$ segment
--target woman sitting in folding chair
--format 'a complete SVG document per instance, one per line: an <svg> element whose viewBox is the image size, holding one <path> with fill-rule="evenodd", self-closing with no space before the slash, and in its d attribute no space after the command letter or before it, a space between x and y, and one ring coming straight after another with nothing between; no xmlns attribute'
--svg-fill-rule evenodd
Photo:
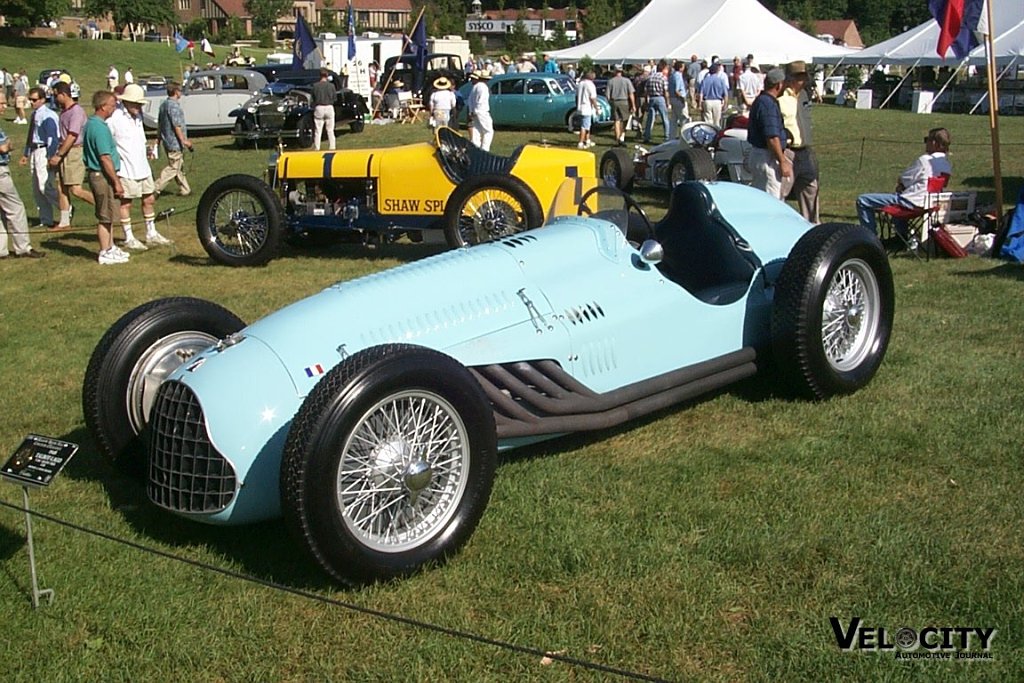
<svg viewBox="0 0 1024 683"><path fill-rule="evenodd" d="M860 224L877 233L878 228L876 212L883 211L892 217L898 234L907 238L907 219L922 216L929 210L928 201L930 194L942 190L952 173L952 168L947 156L950 144L950 134L946 128L934 128L924 139L926 153L917 158L900 176L894 193L870 193L860 195L857 200L857 211Z"/></svg>

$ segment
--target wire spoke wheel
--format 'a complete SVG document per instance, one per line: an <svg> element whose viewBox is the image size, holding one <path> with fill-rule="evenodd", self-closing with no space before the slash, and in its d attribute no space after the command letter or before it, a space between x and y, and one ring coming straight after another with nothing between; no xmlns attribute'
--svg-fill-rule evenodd
<svg viewBox="0 0 1024 683"><path fill-rule="evenodd" d="M223 251L236 256L246 256L256 253L266 241L268 232L268 216L260 200L252 194L244 190L235 190L224 193L215 201L211 211L210 233Z"/></svg>
<svg viewBox="0 0 1024 683"><path fill-rule="evenodd" d="M344 446L337 474L338 505L347 528L370 548L383 552L400 552L428 540L448 523L464 493L470 452L466 428L454 407L435 393L415 390L388 397L371 407L359 420Z"/></svg>
<svg viewBox="0 0 1024 683"><path fill-rule="evenodd" d="M846 371L858 366L871 351L881 319L880 293L878 283L873 271L863 260L856 259L845 262L836 272L829 285L823 305L821 335L824 352L828 361L836 370Z"/></svg>
<svg viewBox="0 0 1024 683"><path fill-rule="evenodd" d="M478 244L495 240L523 231L527 228L525 210L518 198L500 188L484 188L472 195L464 202L459 218L459 233L466 244Z"/></svg>

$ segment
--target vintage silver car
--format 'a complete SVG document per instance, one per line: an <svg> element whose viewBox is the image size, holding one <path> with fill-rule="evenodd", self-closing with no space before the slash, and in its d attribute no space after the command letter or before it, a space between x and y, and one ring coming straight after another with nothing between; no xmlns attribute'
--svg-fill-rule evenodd
<svg viewBox="0 0 1024 683"><path fill-rule="evenodd" d="M236 120L231 114L267 85L267 78L256 71L234 68L224 68L213 70L201 70L190 75L183 87L180 102L190 131L232 130ZM156 129L160 106L166 97L166 92L148 96L143 112L144 124L147 128Z"/></svg>

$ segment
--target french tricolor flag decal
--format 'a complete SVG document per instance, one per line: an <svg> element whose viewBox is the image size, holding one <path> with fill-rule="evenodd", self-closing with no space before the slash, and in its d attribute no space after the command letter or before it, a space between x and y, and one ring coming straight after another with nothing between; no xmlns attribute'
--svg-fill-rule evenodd
<svg viewBox="0 0 1024 683"><path fill-rule="evenodd" d="M321 364L317 364L305 368L305 372L308 378L317 377L315 376L323 375L325 371Z"/></svg>

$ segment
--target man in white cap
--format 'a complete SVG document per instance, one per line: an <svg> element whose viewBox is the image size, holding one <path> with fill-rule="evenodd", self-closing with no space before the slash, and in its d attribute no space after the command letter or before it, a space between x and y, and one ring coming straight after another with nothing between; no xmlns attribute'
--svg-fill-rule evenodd
<svg viewBox="0 0 1024 683"><path fill-rule="evenodd" d="M473 144L485 151L489 151L494 133L493 124L489 108L489 88L487 82L491 77L484 72L476 71L471 76L474 83L466 102L471 132L471 140Z"/></svg>
<svg viewBox="0 0 1024 683"><path fill-rule="evenodd" d="M124 87L124 92L120 95L121 107L115 110L106 122L114 140L120 159L120 167L116 170L124 191L120 198L120 222L125 235L124 247L133 250L145 250L150 246L168 245L172 242L157 231L155 223L155 185L148 159L149 154L143 126L142 109L145 103L145 93L141 86L133 83ZM131 212L132 200L140 197L146 229L146 245L133 235Z"/></svg>

